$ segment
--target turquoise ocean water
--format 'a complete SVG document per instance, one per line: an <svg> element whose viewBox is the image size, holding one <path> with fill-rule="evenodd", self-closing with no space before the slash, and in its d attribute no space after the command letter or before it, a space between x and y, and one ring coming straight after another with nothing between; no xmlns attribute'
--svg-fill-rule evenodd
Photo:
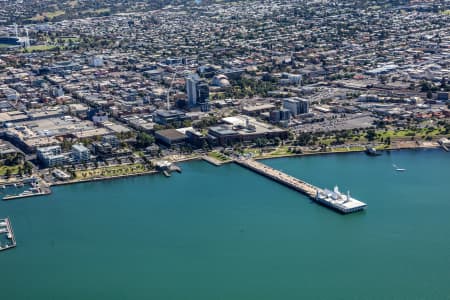
<svg viewBox="0 0 450 300"><path fill-rule="evenodd" d="M450 154L436 149L385 153L379 157L368 157L362 153L278 159L264 161L270 165L319 186L331 188L337 183L342 191L349 189L354 197L368 203L367 211L350 215L340 215L287 188L235 165L228 165L218 168L203 162L182 163L183 173L167 178L158 175L57 187L51 196L0 202L0 217L10 216L19 247L0 253L0 296L5 299L229 299L450 299ZM392 163L408 170L403 173L393 171Z"/></svg>

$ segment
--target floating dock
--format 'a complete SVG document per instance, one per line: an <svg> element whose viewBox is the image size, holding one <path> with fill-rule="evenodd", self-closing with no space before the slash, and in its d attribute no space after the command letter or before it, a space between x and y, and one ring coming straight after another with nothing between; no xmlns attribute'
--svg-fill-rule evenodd
<svg viewBox="0 0 450 300"><path fill-rule="evenodd" d="M251 159L235 159L235 163L284 185L301 193L309 197L316 202L345 214L362 210L368 205L351 197L339 194L340 198L336 197L338 194L329 195L331 197L323 197L324 194L328 195L328 190L323 190L311 184L270 167L266 165Z"/></svg>
<svg viewBox="0 0 450 300"><path fill-rule="evenodd" d="M0 244L0 251L7 250L16 247L16 241L12 227L11 223L8 217L4 219L0 219L0 234L6 234L7 239L11 242L5 245Z"/></svg>

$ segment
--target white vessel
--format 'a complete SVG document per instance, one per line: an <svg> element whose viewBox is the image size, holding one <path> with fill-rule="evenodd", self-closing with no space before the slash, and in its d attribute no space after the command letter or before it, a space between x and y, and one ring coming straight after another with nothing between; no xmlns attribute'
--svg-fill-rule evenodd
<svg viewBox="0 0 450 300"><path fill-rule="evenodd" d="M406 169L397 167L394 163L393 166L394 167L396 171L402 172L406 171Z"/></svg>
<svg viewBox="0 0 450 300"><path fill-rule="evenodd" d="M349 213L359 211L364 209L367 205L367 204L356 199L351 197L349 192L346 194L342 194L336 185L332 191L327 189L321 190L317 190L317 192L315 200L319 203L334 209L342 213Z"/></svg>

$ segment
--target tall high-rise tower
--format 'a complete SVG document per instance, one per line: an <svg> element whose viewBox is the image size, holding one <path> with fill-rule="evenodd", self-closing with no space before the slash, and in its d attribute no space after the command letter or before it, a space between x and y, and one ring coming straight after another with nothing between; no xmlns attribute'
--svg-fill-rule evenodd
<svg viewBox="0 0 450 300"><path fill-rule="evenodd" d="M203 111L209 110L209 88L208 84L201 79L198 75L194 73L189 75L186 79L186 88L189 106L191 107L200 106Z"/></svg>

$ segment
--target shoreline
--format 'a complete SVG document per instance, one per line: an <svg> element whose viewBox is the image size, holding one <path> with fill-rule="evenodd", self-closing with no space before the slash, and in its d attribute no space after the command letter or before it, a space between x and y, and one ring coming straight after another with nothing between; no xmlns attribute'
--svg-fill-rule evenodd
<svg viewBox="0 0 450 300"><path fill-rule="evenodd" d="M60 186L74 184L91 182L100 181L110 180L121 179L131 177L142 176L147 175L151 175L160 173L161 172L154 170L150 170L152 171L148 171L139 173L123 175L120 175L108 177L98 177L86 179L67 181L57 182L49 184L49 186L53 187L54 186Z"/></svg>
<svg viewBox="0 0 450 300"><path fill-rule="evenodd" d="M66 185L96 181L112 180L130 177L149 175L155 175L161 173L160 171L153 170L149 171L140 173L107 177L101 178L103 177L84 179L73 181L62 182L58 182L50 184L50 186L55 186ZM261 160L281 158L298 157L306 156L325 155L337 154L356 153L361 153L366 150L345 150L347 151L324 152L298 153L286 154L270 156L258 157L252 159L257 160ZM219 167L225 164L233 163L233 160L226 161L216 165L204 159L204 155L199 155L191 157L176 159L165 159L173 163L180 163L192 161L203 161ZM380 150L380 152L389 151L411 150L426 149L440 149L439 145L427 146L405 147L393 147Z"/></svg>
<svg viewBox="0 0 450 300"><path fill-rule="evenodd" d="M364 150L346 150L342 151L321 151L317 152L297 153L287 154L275 155L271 155L259 157L254 157L253 160L261 160L281 158L298 157L304 156L325 155L337 154L356 153L361 153L366 151ZM393 147L377 150L381 152L390 151L410 150L427 149L440 149L440 145L429 145L425 146L421 145L422 146L415 146L413 147L409 146L397 147Z"/></svg>
<svg viewBox="0 0 450 300"><path fill-rule="evenodd" d="M48 186L51 187L63 186L67 185L101 181L121 179L132 177L150 175L162 174L162 172L154 170L144 172L124 175L120 175L109 177L99 177L84 179L65 181L49 183ZM264 160L282 158L288 158L295 157L338 154L355 153L361 153L366 150L350 150L330 152L326 151L303 153L296 153L256 157L252 158L257 161L260 160ZM192 161L203 161L218 167L225 164L233 163L233 160L222 162L219 164L214 164L204 158L204 155L196 155L196 156L177 158L162 158L174 163L180 163ZM391 151L411 150L430 149L440 149L441 147L437 144L430 144L428 145L405 146L395 147L390 147L385 149L379 150L380 152ZM44 196L42 195L29 195L29 197L36 196Z"/></svg>

